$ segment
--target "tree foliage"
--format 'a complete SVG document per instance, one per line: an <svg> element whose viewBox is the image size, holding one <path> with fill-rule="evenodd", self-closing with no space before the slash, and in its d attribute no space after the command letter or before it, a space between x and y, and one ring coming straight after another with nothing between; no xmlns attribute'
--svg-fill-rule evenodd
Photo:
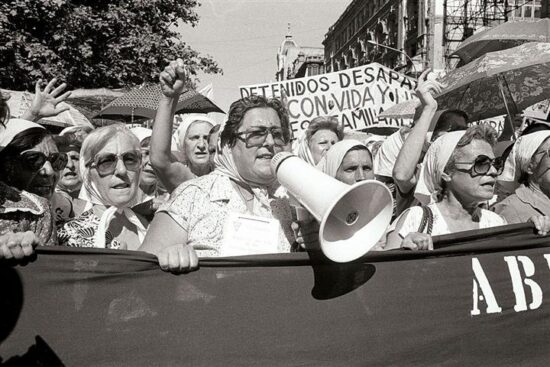
<svg viewBox="0 0 550 367"><path fill-rule="evenodd" d="M211 56L203 56L186 44L175 29L179 21L195 26L199 20L194 8L200 5L197 0L3 0L0 4L0 87L19 90L31 88L36 80L57 77L68 83L71 88L113 88L128 87L156 81L159 73L169 60L180 56L191 70L212 73L222 72Z"/></svg>

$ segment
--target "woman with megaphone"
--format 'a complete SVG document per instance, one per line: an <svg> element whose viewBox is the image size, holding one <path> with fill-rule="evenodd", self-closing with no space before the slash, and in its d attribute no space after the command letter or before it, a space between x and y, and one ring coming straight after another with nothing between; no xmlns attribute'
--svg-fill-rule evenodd
<svg viewBox="0 0 550 367"><path fill-rule="evenodd" d="M288 199L273 196L278 184L270 166L273 156L286 149L290 140L290 130L288 114L281 101L257 96L252 96L235 101L230 108L227 121L220 135L218 151L214 160L215 170L210 174L185 182L175 189L168 203L160 208L150 226L141 250L155 254L163 270L175 272L185 272L198 269L198 256L225 256L283 252L290 252L294 237L290 226L292 219ZM184 72L178 69L178 78Z"/></svg>

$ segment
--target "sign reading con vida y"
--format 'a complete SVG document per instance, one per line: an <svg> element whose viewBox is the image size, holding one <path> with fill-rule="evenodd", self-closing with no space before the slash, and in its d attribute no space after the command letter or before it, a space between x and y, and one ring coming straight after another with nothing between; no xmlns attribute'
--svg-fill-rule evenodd
<svg viewBox="0 0 550 367"><path fill-rule="evenodd" d="M267 97L276 97L284 100L289 111L291 128L296 137L306 129L310 120L319 116L337 116L346 129L360 130L377 125L402 126L409 120L397 119L378 119L378 115L386 109L396 104L412 98L412 94L416 86L416 80L376 63L354 68L310 77L287 80L278 82L244 86L240 87L241 98L253 95L261 95Z"/></svg>

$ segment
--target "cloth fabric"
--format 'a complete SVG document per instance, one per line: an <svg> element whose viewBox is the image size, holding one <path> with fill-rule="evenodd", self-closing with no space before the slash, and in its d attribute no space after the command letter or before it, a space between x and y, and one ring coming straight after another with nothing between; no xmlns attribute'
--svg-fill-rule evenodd
<svg viewBox="0 0 550 367"><path fill-rule="evenodd" d="M527 171L531 159L543 142L550 137L550 131L547 130L543 130L519 137L512 149L506 160L504 169L498 180L507 188L511 187L513 189L518 187L520 179Z"/></svg>
<svg viewBox="0 0 550 367"><path fill-rule="evenodd" d="M522 185L516 189L514 193L506 198L502 201L495 204L492 209L497 213L504 217L508 223L526 223L532 216L541 215L550 216L550 200L546 195L527 186Z"/></svg>
<svg viewBox="0 0 550 367"><path fill-rule="evenodd" d="M275 176L273 179L267 186L245 180L239 173L231 151L227 145L224 145L214 158L215 172L218 174L223 175L243 185L250 187L254 195L253 211L252 214L257 215L261 215L263 211L269 208L270 204L269 199L270 191L273 191L277 182Z"/></svg>
<svg viewBox="0 0 550 367"><path fill-rule="evenodd" d="M0 152L5 148L12 142L16 135L24 131L28 130L32 128L39 128L44 129L44 127L40 125L30 121L22 119L10 119L5 125L5 127L0 125Z"/></svg>
<svg viewBox="0 0 550 367"><path fill-rule="evenodd" d="M55 218L56 225L58 228L70 220L81 215L86 207L88 203L83 200L76 198L72 197L68 192L57 189L56 190L51 200L51 204L52 208Z"/></svg>
<svg viewBox="0 0 550 367"><path fill-rule="evenodd" d="M406 217L400 230L399 229L399 234L402 238L406 237L409 233L418 232L423 216L423 209L419 206L412 207L403 213ZM438 208L437 204L434 203L427 205L432 211L434 218L431 236L450 234L452 233L447 224L444 217ZM492 211L481 209L481 214L479 224L479 229L483 229L488 228L505 225L507 224L505 219ZM388 231L388 233L395 230L395 224L400 220L401 215L392 225Z"/></svg>
<svg viewBox="0 0 550 367"><path fill-rule="evenodd" d="M50 246L57 245L57 233L51 213L51 209L47 200L38 196L25 191L20 191L12 187L0 182L0 235L10 232L21 232L30 231L34 232L41 241L43 245Z"/></svg>
<svg viewBox="0 0 550 367"><path fill-rule="evenodd" d="M402 128L387 137L381 145L376 154L373 161L375 175L379 176L392 177L393 169L399 153L404 143L405 137L410 130L409 128Z"/></svg>
<svg viewBox="0 0 550 367"><path fill-rule="evenodd" d="M340 166L346 154L353 148L357 147L361 147L366 148L364 144L356 140L350 139L340 141L333 145L329 151L323 156L319 162L316 167L323 172L331 177L335 177Z"/></svg>
<svg viewBox="0 0 550 367"><path fill-rule="evenodd" d="M226 218L230 212L244 214L248 212L245 204L240 194L233 186L229 177L219 172L215 172L183 183L173 192L169 201L160 208L158 212L165 212L188 233L188 244L193 246L199 256L219 256L221 252L223 235L223 229ZM279 220L281 227L279 233L279 243L278 248L280 252L290 252L290 243L295 242L291 227L292 219L291 211L288 199L271 197L269 196L269 207L264 207L252 214L266 218L274 218Z"/></svg>
<svg viewBox="0 0 550 367"><path fill-rule="evenodd" d="M415 196L419 202L425 205L435 202L437 193L441 190L441 183L443 171L456 147L459 141L465 133L465 131L455 131L444 134L431 144L427 151L422 164L415 191Z"/></svg>
<svg viewBox="0 0 550 367"><path fill-rule="evenodd" d="M293 149L294 153L300 158L305 161L309 164L313 166L316 166L311 151L309 147L309 143L307 139L305 132L301 137L297 139L295 147Z"/></svg>
<svg viewBox="0 0 550 367"><path fill-rule="evenodd" d="M137 249L143 240L140 236L138 231L139 244L131 243L133 244L123 243L116 239L106 222L106 218L110 222L117 215L123 215L118 211L109 211L110 208L104 211L109 215L96 216L94 208L90 208L74 219L64 224L58 231L59 244L64 246L77 247L120 249L127 246L131 249ZM133 216L140 221L139 226L145 228L146 222L144 219L139 219L134 212Z"/></svg>
<svg viewBox="0 0 550 367"><path fill-rule="evenodd" d="M178 127L175 132L173 136L174 137L173 142L175 143L175 147L172 147L172 150L184 152L185 148L185 139L187 132L192 123L199 121L209 123L213 128L217 123L213 120L205 115L197 114L190 114L185 116L183 120Z"/></svg>
<svg viewBox="0 0 550 367"><path fill-rule="evenodd" d="M80 165L80 173L82 177L83 184L78 198L89 203L85 209L87 212L95 205L103 205L108 207L101 216L95 235L95 242L94 247L101 248L106 248L106 236L111 220L118 214L123 214L136 228L140 243L145 238L146 228L143 223L130 208L138 203L138 189L134 198L126 207L117 207L101 196L97 187L90 177L90 169L84 160L84 155L81 154L79 163ZM79 219L77 217L75 221Z"/></svg>
<svg viewBox="0 0 550 367"><path fill-rule="evenodd" d="M147 128L141 127L134 127L136 128L131 128L130 130L138 139L140 143L145 139L152 136L152 130Z"/></svg>

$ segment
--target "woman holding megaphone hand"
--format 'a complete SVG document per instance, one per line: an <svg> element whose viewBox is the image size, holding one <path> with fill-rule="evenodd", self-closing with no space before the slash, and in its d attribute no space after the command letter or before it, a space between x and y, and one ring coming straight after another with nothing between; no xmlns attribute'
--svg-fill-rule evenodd
<svg viewBox="0 0 550 367"><path fill-rule="evenodd" d="M271 168L271 160L274 155L286 149L290 140L290 130L288 113L280 101L259 96L252 96L235 101L230 108L227 121L219 138L219 147L214 160L215 168L212 173L184 182L173 191L170 199L156 214L140 249L157 255L161 267L165 270L179 272L195 270L198 266L198 256L226 256L284 252L290 252L290 244L295 241L291 226L291 213L288 199L275 197L275 191L278 186ZM178 64L173 78L184 77L183 67Z"/></svg>

